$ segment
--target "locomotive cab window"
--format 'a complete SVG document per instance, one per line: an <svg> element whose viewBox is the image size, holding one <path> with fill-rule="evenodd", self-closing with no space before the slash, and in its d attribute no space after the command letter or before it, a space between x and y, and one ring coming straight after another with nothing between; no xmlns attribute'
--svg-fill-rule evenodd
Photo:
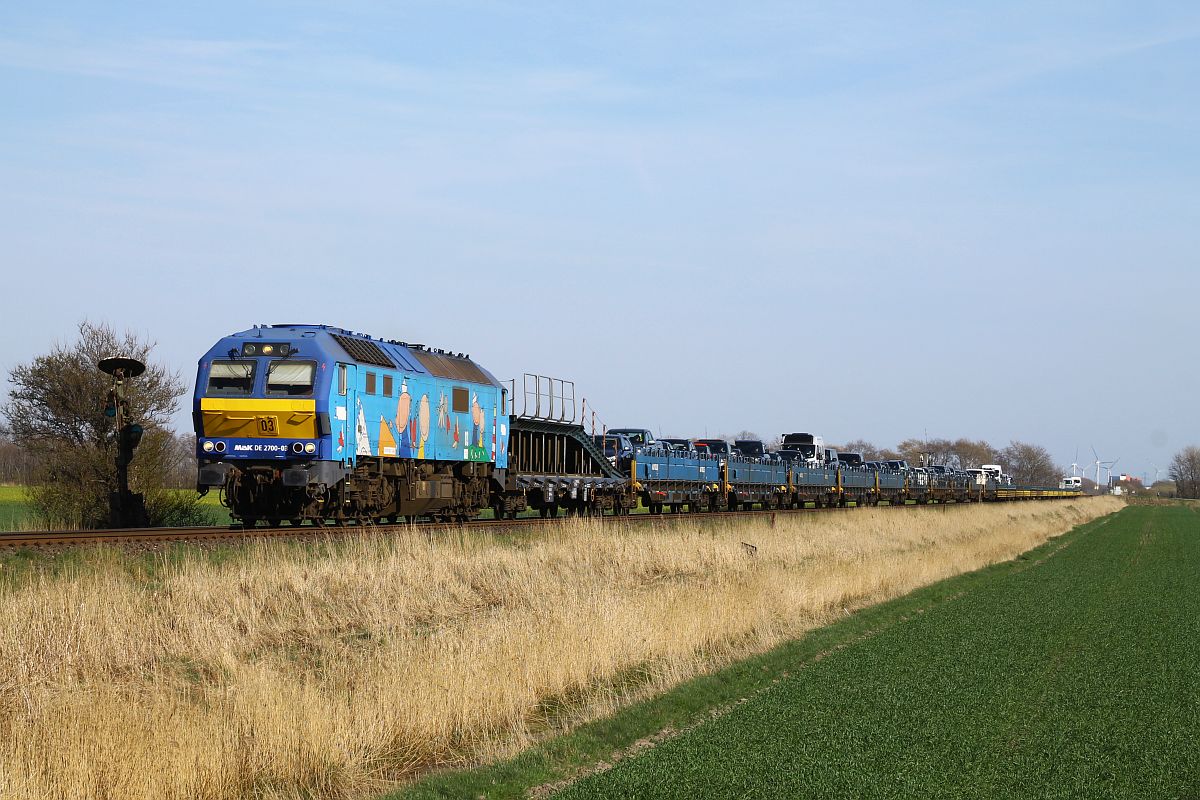
<svg viewBox="0 0 1200 800"><path fill-rule="evenodd" d="M383 375L382 382L383 387L382 394L390 398L393 394L393 377L390 375Z"/></svg>
<svg viewBox="0 0 1200 800"><path fill-rule="evenodd" d="M255 361L214 361L210 368L207 389L207 395L249 395L253 388L254 383Z"/></svg>
<svg viewBox="0 0 1200 800"><path fill-rule="evenodd" d="M343 364L338 364L338 392L340 396L347 396L348 385L347 365Z"/></svg>
<svg viewBox="0 0 1200 800"><path fill-rule="evenodd" d="M268 395L303 396L308 396L312 394L315 369L315 362L305 361L288 361L280 360L270 363L268 370L266 390Z"/></svg>
<svg viewBox="0 0 1200 800"><path fill-rule="evenodd" d="M466 388L458 387L452 388L452 410L456 413L464 413L469 411L469 393Z"/></svg>
<svg viewBox="0 0 1200 800"><path fill-rule="evenodd" d="M365 373L365 393L369 395L373 395L377 393L377 386L376 373L369 371Z"/></svg>

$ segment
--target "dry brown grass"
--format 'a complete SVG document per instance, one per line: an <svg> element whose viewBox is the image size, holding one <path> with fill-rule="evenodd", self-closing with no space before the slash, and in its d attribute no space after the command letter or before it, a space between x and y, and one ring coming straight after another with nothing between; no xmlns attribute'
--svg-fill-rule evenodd
<svg viewBox="0 0 1200 800"><path fill-rule="evenodd" d="M1080 501L901 511L885 509L779 517L774 527L765 521L620 527L583 521L516 541L473 535L440 539L364 537L316 548L260 542L224 563L200 554L147 571L116 551L99 550L67 574L35 574L4 589L0 635L0 798L359 797L434 766L469 763L508 754L545 735L748 653L759 651L860 607L957 573L1014 556L1087 519L1116 510L1120 500L1099 498Z"/></svg>

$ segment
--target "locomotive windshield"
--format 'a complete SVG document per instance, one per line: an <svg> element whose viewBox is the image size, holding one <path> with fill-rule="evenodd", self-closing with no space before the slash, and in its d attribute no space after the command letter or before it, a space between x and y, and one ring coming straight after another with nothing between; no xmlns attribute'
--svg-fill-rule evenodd
<svg viewBox="0 0 1200 800"><path fill-rule="evenodd" d="M249 395L253 389L254 379L255 361L214 361L210 368L207 390L208 395Z"/></svg>
<svg viewBox="0 0 1200 800"><path fill-rule="evenodd" d="M310 361L295 361L277 360L270 363L268 370L266 391L268 395L303 396L308 396L312 394L315 363Z"/></svg>

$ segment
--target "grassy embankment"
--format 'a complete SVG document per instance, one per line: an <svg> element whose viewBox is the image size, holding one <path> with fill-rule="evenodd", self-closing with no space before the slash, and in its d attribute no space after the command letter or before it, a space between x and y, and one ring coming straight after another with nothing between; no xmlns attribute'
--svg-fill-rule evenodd
<svg viewBox="0 0 1200 800"><path fill-rule="evenodd" d="M180 548L138 556L100 547L49 567L27 562L0 585L0 796L17 798L359 797L432 769L482 763L513 755L530 744L845 616L851 611L968 570L1010 558L1119 505L1103 498L1066 502L895 510L880 509L759 519L629 526L580 521L534 535L503 537L479 533L443 538L358 536L318 543L257 542L215 550Z"/></svg>
<svg viewBox="0 0 1200 800"><path fill-rule="evenodd" d="M1194 797L1200 781L1200 593L1200 517L1194 509L1141 506L1104 521L1087 536L1073 536L974 581L948 580L956 595L920 598L926 605L817 662L813 655L774 665L793 674L711 719L557 795L565 800L598 798L787 797Z"/></svg>

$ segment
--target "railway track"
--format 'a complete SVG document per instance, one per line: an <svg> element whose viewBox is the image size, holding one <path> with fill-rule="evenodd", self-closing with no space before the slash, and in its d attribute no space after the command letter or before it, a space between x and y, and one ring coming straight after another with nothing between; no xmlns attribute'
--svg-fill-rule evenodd
<svg viewBox="0 0 1200 800"><path fill-rule="evenodd" d="M460 523L424 522L336 526L264 527L245 528L241 525L169 528L116 529L79 531L28 531L0 532L0 549L58 547L104 544L124 544L128 545L182 542L211 542L234 541L258 538L321 538L360 534L364 532L437 534L477 528L495 532L560 524L575 518L571 517L547 518L528 517L503 520L479 519ZM666 513L659 515L640 513L618 516L592 517L603 522L620 521L638 524L655 522L748 519L820 512L851 511L855 506L832 508L801 508L730 512ZM944 508L958 503L909 504L877 507L915 508Z"/></svg>

